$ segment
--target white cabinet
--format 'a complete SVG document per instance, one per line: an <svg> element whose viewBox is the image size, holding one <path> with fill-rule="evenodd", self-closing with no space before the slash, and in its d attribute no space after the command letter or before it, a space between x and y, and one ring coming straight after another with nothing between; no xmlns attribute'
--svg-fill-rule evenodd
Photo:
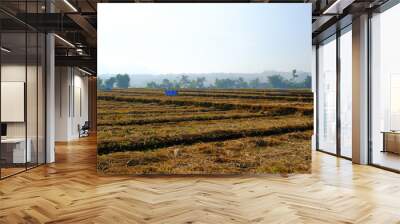
<svg viewBox="0 0 400 224"><path fill-rule="evenodd" d="M2 146L9 148L11 152L12 150L12 163L20 163L31 162L32 160L32 154L31 150L32 146L32 140L28 138L26 142L25 143L25 138L8 138L6 139L2 139L1 142ZM25 152L25 145L27 141L27 147Z"/></svg>

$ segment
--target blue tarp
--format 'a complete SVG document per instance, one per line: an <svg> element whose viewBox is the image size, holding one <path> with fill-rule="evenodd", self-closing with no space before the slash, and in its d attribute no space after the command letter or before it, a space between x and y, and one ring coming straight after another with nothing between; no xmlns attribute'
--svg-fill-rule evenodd
<svg viewBox="0 0 400 224"><path fill-rule="evenodd" d="M165 90L165 95L168 96L177 96L178 95L178 91L176 90Z"/></svg>

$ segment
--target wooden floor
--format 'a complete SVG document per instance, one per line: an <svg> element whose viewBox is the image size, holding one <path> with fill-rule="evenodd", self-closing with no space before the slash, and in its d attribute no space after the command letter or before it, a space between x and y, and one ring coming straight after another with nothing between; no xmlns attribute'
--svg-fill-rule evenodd
<svg viewBox="0 0 400 224"><path fill-rule="evenodd" d="M96 158L95 139L91 138L78 142L57 145L57 163L40 167L7 179L0 181L0 223L165 223L375 223L400 223L400 175L372 167L353 165L348 161L317 152L313 153L313 171L311 175L244 177L104 177L96 175L95 164Z"/></svg>
<svg viewBox="0 0 400 224"><path fill-rule="evenodd" d="M18 173L22 172L26 170L24 166L24 168L8 168L10 167L4 168L5 167L1 168L1 176L2 178L5 177L13 175L17 173Z"/></svg>

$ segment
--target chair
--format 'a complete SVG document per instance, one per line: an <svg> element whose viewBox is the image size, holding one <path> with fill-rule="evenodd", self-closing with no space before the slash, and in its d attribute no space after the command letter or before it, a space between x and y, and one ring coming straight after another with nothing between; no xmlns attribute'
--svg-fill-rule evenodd
<svg viewBox="0 0 400 224"><path fill-rule="evenodd" d="M84 137L85 137L89 136L89 132L90 126L89 121L85 121L85 122L82 126L81 128L79 124L78 126L79 134L79 138Z"/></svg>

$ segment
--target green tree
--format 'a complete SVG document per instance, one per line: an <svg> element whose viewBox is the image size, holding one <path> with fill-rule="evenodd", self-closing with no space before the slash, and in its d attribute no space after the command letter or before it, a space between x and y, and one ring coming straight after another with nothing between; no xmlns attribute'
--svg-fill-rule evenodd
<svg viewBox="0 0 400 224"><path fill-rule="evenodd" d="M303 82L303 88L311 88L312 84L312 80L311 76L308 75Z"/></svg>
<svg viewBox="0 0 400 224"><path fill-rule="evenodd" d="M206 78L204 77L198 77L196 80L196 88L205 88L205 84Z"/></svg>
<svg viewBox="0 0 400 224"><path fill-rule="evenodd" d="M130 79L129 75L125 74L124 75L118 74L115 79L116 79L116 86L119 88L128 88L130 85Z"/></svg>
<svg viewBox="0 0 400 224"><path fill-rule="evenodd" d="M255 79L250 81L249 83L249 87L252 88L260 88L261 84L260 79L258 78Z"/></svg>
<svg viewBox="0 0 400 224"><path fill-rule="evenodd" d="M248 83L245 81L244 80L242 77L239 77L236 81L235 79L235 83L234 87L237 88L248 88Z"/></svg>
<svg viewBox="0 0 400 224"><path fill-rule="evenodd" d="M233 80L228 78L226 79L216 79L214 84L215 88L235 88L235 84L236 84L235 80Z"/></svg>
<svg viewBox="0 0 400 224"><path fill-rule="evenodd" d="M147 88L160 88L160 87L156 82L152 81L153 82L147 83Z"/></svg>
<svg viewBox="0 0 400 224"><path fill-rule="evenodd" d="M189 76L185 75L182 75L179 81L179 87L182 88L189 88L189 87L191 83L190 78L189 80Z"/></svg>
<svg viewBox="0 0 400 224"><path fill-rule="evenodd" d="M194 89L192 88L197 88L197 80L193 79L195 80L190 80L190 82L188 86L188 88Z"/></svg>
<svg viewBox="0 0 400 224"><path fill-rule="evenodd" d="M103 83L103 79L102 79L99 77L97 77L97 88L101 90L105 89L105 87Z"/></svg>
<svg viewBox="0 0 400 224"><path fill-rule="evenodd" d="M176 87L173 82L172 82L167 79L163 79L161 84L160 87L166 89L172 89Z"/></svg>
<svg viewBox="0 0 400 224"><path fill-rule="evenodd" d="M110 77L110 78L106 80L104 84L105 88L105 89L110 90L113 88L114 88L114 86L116 82L116 78L114 77Z"/></svg>
<svg viewBox="0 0 400 224"><path fill-rule="evenodd" d="M273 75L268 77L268 80L272 88L286 88L288 87L288 83L287 80L285 80L282 76L278 75Z"/></svg>

